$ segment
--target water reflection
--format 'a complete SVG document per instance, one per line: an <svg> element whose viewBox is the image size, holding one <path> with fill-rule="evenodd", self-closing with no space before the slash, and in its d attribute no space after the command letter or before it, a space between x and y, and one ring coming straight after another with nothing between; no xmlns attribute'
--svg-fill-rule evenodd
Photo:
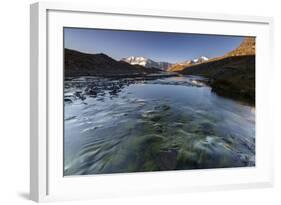
<svg viewBox="0 0 281 205"><path fill-rule="evenodd" d="M211 92L211 89L204 84L205 79L196 77L177 77L149 80L140 78L134 79L110 79L88 78L66 79L65 84L65 103L64 170L64 175L73 175L128 172L170 170L251 166L255 166L255 112L251 107L243 105L238 102L220 97Z"/></svg>

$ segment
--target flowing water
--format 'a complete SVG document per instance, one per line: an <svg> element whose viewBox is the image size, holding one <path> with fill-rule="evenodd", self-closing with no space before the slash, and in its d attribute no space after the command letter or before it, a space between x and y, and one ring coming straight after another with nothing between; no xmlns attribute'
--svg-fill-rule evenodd
<svg viewBox="0 0 281 205"><path fill-rule="evenodd" d="M255 108L236 101L221 97L212 92L211 88L202 83L204 79L193 76L188 77L173 77L150 80L146 80L141 78L113 79L90 77L84 77L65 80L64 105L64 175L80 175L151 171L238 167L255 166Z"/></svg>

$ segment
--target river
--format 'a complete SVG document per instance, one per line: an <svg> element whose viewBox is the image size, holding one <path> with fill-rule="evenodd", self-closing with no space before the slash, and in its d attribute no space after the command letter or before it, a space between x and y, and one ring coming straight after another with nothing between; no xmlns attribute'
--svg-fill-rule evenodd
<svg viewBox="0 0 281 205"><path fill-rule="evenodd" d="M204 84L204 79L196 76L184 77L171 77L149 80L138 78L115 79L92 77L82 77L65 80L64 91L64 176L78 175L137 172L171 170L182 170L216 168L245 167L255 166L255 108L246 104L219 96L212 92L210 87Z"/></svg>

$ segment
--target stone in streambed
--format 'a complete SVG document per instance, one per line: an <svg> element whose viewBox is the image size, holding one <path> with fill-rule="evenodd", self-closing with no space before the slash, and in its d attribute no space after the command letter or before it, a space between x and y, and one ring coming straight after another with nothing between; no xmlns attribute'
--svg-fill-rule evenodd
<svg viewBox="0 0 281 205"><path fill-rule="evenodd" d="M156 158L156 162L160 169L163 170L174 170L176 168L177 162L177 154L178 154L177 150L173 149L169 150L159 152Z"/></svg>

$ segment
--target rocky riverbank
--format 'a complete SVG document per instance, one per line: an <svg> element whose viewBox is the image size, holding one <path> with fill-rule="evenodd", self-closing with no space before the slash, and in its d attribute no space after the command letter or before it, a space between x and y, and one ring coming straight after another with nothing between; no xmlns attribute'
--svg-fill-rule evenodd
<svg viewBox="0 0 281 205"><path fill-rule="evenodd" d="M249 103L251 105L255 105L255 37L245 37L242 43L235 49L229 52L222 56L214 58L202 63L194 65L186 66L177 72L184 75L192 75L203 76L209 79L208 83L212 88L213 91L220 95Z"/></svg>
<svg viewBox="0 0 281 205"><path fill-rule="evenodd" d="M209 79L208 83L212 88L213 91L220 95L244 101L252 105L256 104L255 103L255 58L254 54L249 56L233 56L222 59L201 64L190 67L180 72L181 74L188 75L196 75L203 76Z"/></svg>

